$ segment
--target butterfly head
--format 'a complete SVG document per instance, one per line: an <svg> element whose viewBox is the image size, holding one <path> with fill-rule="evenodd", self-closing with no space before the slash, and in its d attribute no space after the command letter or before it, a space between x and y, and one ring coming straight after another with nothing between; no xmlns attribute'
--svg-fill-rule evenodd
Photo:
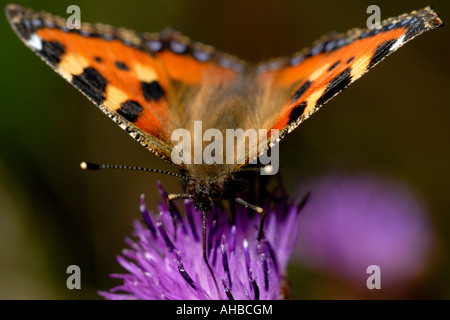
<svg viewBox="0 0 450 320"><path fill-rule="evenodd" d="M224 184L222 179L217 179L195 180L193 179L188 182L187 189L187 193L194 202L196 209L200 211L210 211L216 202L217 202L224 198Z"/></svg>

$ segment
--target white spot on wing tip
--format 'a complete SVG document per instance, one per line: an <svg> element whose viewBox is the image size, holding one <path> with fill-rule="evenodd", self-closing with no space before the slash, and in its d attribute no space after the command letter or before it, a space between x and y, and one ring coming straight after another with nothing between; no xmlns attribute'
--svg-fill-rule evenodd
<svg viewBox="0 0 450 320"><path fill-rule="evenodd" d="M393 51L400 47L402 44L403 46L405 35L402 35L392 46L390 49L390 51Z"/></svg>
<svg viewBox="0 0 450 320"><path fill-rule="evenodd" d="M42 50L42 42L40 38L35 34L32 34L30 38L27 42L28 45L32 48L39 51Z"/></svg>

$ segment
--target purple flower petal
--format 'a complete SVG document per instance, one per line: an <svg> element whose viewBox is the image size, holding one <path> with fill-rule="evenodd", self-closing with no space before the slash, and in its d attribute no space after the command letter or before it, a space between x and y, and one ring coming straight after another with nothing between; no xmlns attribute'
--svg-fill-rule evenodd
<svg viewBox="0 0 450 320"><path fill-rule="evenodd" d="M232 226L228 218L228 213L222 207L215 207L209 215L207 238L209 260L221 292L217 292L213 279L202 257L202 243L200 238L202 227L201 213L194 208L191 201L185 201L186 218L180 217L182 225L186 226L186 231L177 235L174 241L172 221L164 200L159 206L161 212L155 222L148 213L145 203L141 202L144 224L138 221L134 223L134 240L125 239L130 249L125 250L118 258L119 263L129 273L110 276L121 280L122 284L107 292L101 291L100 295L107 299L247 299L255 300L280 299L281 280L285 275L287 263L293 247L291 243L295 240L297 232L297 208L294 204L273 202L269 198L266 206L266 222L265 239L259 244L257 240L259 218L258 214L249 214L248 210L238 205L235 209L235 218ZM163 199L167 196L164 190L160 187L160 193Z"/></svg>

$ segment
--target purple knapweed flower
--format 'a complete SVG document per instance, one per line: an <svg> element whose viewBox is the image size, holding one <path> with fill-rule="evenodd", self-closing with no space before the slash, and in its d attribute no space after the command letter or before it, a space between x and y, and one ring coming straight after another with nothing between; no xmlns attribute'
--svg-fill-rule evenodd
<svg viewBox="0 0 450 320"><path fill-rule="evenodd" d="M196 210L190 200L185 201L185 214L183 218L179 211L175 212L178 223L176 242L173 235L174 227L166 203L167 195L159 184L162 200L158 206L159 216L147 210L142 194L140 208L144 222L134 221L134 240L127 237L126 241L130 248L124 250L117 260L128 273L110 275L122 280L122 284L106 292L99 292L106 299L222 299L257 300L284 298L282 291L287 264L296 240L298 227L297 218L301 206L293 205L284 200L277 202L269 198L265 203L266 216L263 240L257 242L259 215L243 207L236 205L234 212L217 206L209 214L207 225L207 256L216 278L219 290L217 290L212 277L202 257L202 214Z"/></svg>
<svg viewBox="0 0 450 320"><path fill-rule="evenodd" d="M377 176L330 174L314 181L306 187L311 193L308 205L299 217L299 235L296 250L297 257L306 265L336 276L354 287L366 288L366 281L369 276L367 268L372 265L379 266L381 273L381 289L408 283L422 271L427 262L432 241L431 230L426 208L422 199L407 186L394 180Z"/></svg>

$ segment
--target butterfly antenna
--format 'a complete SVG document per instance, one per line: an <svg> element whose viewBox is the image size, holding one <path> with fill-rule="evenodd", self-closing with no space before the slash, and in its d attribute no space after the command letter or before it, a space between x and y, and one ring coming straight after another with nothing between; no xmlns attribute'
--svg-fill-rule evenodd
<svg viewBox="0 0 450 320"><path fill-rule="evenodd" d="M142 167L122 165L108 164L97 164L86 162L81 162L80 165L81 169L86 170L106 170L110 169L115 170L132 170L150 172L159 173L168 175L176 177L185 180L189 179L187 177L187 176L180 174L175 173L157 169L146 168Z"/></svg>

